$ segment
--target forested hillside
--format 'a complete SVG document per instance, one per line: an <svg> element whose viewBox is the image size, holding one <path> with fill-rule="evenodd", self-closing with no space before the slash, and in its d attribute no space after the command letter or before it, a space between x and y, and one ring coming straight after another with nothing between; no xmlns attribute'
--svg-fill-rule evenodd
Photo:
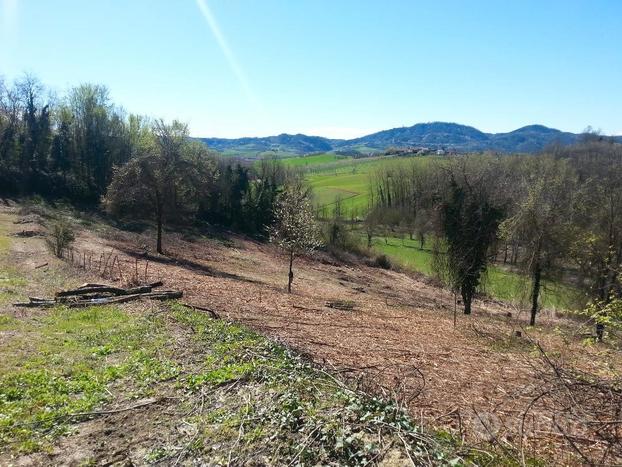
<svg viewBox="0 0 622 467"><path fill-rule="evenodd" d="M539 125L529 125L507 133L486 133L469 126L443 122L417 123L413 126L390 129L353 139L345 140L330 139L317 136L298 135L283 135L261 138L224 139L220 138L201 138L208 146L231 155L246 157L255 157L259 154L270 152L277 154L303 154L315 152L360 150L363 152L382 151L392 147L423 147L431 149L442 149L464 153L472 152L493 151L504 153L537 153L552 145L568 145L578 142L581 138L580 134L565 132ZM622 142L622 136L612 137L613 141Z"/></svg>
<svg viewBox="0 0 622 467"><path fill-rule="evenodd" d="M235 161L219 158L203 144L191 139L186 125L176 121L169 123L127 113L112 102L105 86L85 84L72 88L63 96L55 97L34 77L27 75L12 84L0 82L0 195L40 195L46 197L66 199L79 204L98 207L113 182L113 189L105 204L120 215L130 213L134 220L155 221L161 227L164 222L178 225L194 221L207 222L262 236L273 219L272 213L278 189L287 176L287 170L268 161L254 166L245 166Z"/></svg>

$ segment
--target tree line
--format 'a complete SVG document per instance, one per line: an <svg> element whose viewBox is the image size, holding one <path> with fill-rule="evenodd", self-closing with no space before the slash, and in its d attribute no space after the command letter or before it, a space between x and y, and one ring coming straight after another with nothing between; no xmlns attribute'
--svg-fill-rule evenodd
<svg viewBox="0 0 622 467"><path fill-rule="evenodd" d="M112 214L129 218L153 220L157 227L156 249L162 253L162 231L165 224L186 225L200 220L255 235L266 236L268 226L273 224L278 193L287 178L293 175L275 161L265 160L255 165L245 165L237 161L218 157L203 144L190 138L187 126L177 121L168 123L128 113L113 103L106 88L100 85L84 84L71 88L62 96L55 95L33 76L27 75L10 84L0 78L0 195L22 195L37 194L47 197L62 198L83 204L102 205Z"/></svg>
<svg viewBox="0 0 622 467"><path fill-rule="evenodd" d="M545 154L508 156L474 155L440 159L420 159L380 167L371 176L371 209L365 222L369 240L380 226L419 237L423 248L424 239L431 239L434 270L461 296L465 314L470 312L473 297L480 288L488 267L495 261L511 263L530 277L531 324L536 321L543 280L564 279L583 291L586 299L604 306L622 297L622 146L588 133L581 142L572 146L551 147Z"/></svg>

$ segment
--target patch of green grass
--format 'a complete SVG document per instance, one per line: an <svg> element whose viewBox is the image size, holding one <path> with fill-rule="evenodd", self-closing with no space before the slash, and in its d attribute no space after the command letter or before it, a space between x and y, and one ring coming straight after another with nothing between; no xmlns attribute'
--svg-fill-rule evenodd
<svg viewBox="0 0 622 467"><path fill-rule="evenodd" d="M148 464L155 463L160 460L164 459L172 454L170 449L167 449L163 447L158 447L149 451L144 457L144 459Z"/></svg>
<svg viewBox="0 0 622 467"><path fill-rule="evenodd" d="M415 240L411 240L408 238L400 239L393 237L374 237L372 241L372 249L377 253L386 255L396 264L404 268L420 272L429 276L433 276L432 263L432 254L427 250L421 250L419 241Z"/></svg>
<svg viewBox="0 0 622 467"><path fill-rule="evenodd" d="M180 370L169 354L164 328L157 318L146 316L135 316L117 307L93 307L78 311L60 306L41 318L5 319L2 328L20 331L5 345L0 369L0 450L8 449L18 452L32 452L46 447L55 438L69 431L71 422L77 421L72 414L90 411L112 399L109 387L111 383L123 380L125 396L142 396L150 393L152 384L176 375Z"/></svg>
<svg viewBox="0 0 622 467"><path fill-rule="evenodd" d="M323 154L317 154L287 158L281 159L281 162L285 165L291 167L309 167L334 162L340 160L345 160L350 159L343 156L339 156L335 154L327 153Z"/></svg>
<svg viewBox="0 0 622 467"><path fill-rule="evenodd" d="M0 306L16 300L21 295L20 292L23 287L27 284L27 281L17 272L15 268L7 264L5 258L10 246L10 238L0 232Z"/></svg>
<svg viewBox="0 0 622 467"><path fill-rule="evenodd" d="M10 243L10 239L5 235L0 235L0 255L4 254L9 249Z"/></svg>
<svg viewBox="0 0 622 467"><path fill-rule="evenodd" d="M432 252L426 249L420 250L419 240L411 240L407 237L401 239L393 237L373 237L372 248L378 254L385 254L396 264L404 268L419 272L430 277L434 275L432 267ZM506 270L499 266L492 266L487 271L482 290L493 298L519 304L525 304L529 301L530 287L529 279L519 273ZM554 309L573 309L576 303L577 291L568 285L552 281L544 281L541 293L541 303L543 307Z"/></svg>

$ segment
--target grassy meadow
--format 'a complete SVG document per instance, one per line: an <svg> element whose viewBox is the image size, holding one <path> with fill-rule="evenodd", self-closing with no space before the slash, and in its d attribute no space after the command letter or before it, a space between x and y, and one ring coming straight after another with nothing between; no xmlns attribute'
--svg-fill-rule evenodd
<svg viewBox="0 0 622 467"><path fill-rule="evenodd" d="M281 159L285 166L292 167L314 167L321 164L327 164L341 160L350 160L350 158L343 156L339 156L335 154L329 153L325 153L321 154L314 154L296 157L292 157Z"/></svg>
<svg viewBox="0 0 622 467"><path fill-rule="evenodd" d="M372 239L372 250L377 254L386 254L392 262L404 268L419 272L427 276L433 276L432 263L432 253L426 245L422 251L418 240L402 239L394 237L387 237L379 236ZM530 288L531 284L528 278L521 274L510 270L500 265L494 265L488 269L483 286L483 291L494 298L517 304L526 305L529 301ZM553 309L572 309L576 301L578 291L567 285L553 281L545 281L542 290L541 303L544 308Z"/></svg>
<svg viewBox="0 0 622 467"><path fill-rule="evenodd" d="M281 159L286 166L302 169L305 173L308 181L313 190L315 203L320 211L327 215L331 215L336 201L341 199L341 212L346 217L353 215L357 217L363 216L368 208L370 187L369 176L374 169L384 164L393 164L403 159L392 157L373 157L356 159L351 157L327 153L307 156Z"/></svg>

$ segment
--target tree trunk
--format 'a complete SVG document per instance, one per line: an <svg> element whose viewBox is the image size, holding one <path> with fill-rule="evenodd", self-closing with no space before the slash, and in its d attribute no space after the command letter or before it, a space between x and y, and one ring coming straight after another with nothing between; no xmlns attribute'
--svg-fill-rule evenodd
<svg viewBox="0 0 622 467"><path fill-rule="evenodd" d="M372 235L369 231L367 234L367 245L368 249L371 249L372 245Z"/></svg>
<svg viewBox="0 0 622 467"><path fill-rule="evenodd" d="M538 301L540 293L541 283L541 267L538 261L535 265L533 272L533 282L531 298L532 298L532 304L530 320L530 325L533 326L535 325L536 316L538 309Z"/></svg>
<svg viewBox="0 0 622 467"><path fill-rule="evenodd" d="M294 276L292 268L293 266L294 252L290 250L289 274L288 277L288 293L291 293L291 288Z"/></svg>
<svg viewBox="0 0 622 467"><path fill-rule="evenodd" d="M163 254L162 243L162 217L161 213L158 213L157 218L157 244L156 249L158 254Z"/></svg>
<svg viewBox="0 0 622 467"><path fill-rule="evenodd" d="M465 315L469 315L471 314L471 310L472 296L471 296L463 291L462 290L461 294L464 304L464 313Z"/></svg>

